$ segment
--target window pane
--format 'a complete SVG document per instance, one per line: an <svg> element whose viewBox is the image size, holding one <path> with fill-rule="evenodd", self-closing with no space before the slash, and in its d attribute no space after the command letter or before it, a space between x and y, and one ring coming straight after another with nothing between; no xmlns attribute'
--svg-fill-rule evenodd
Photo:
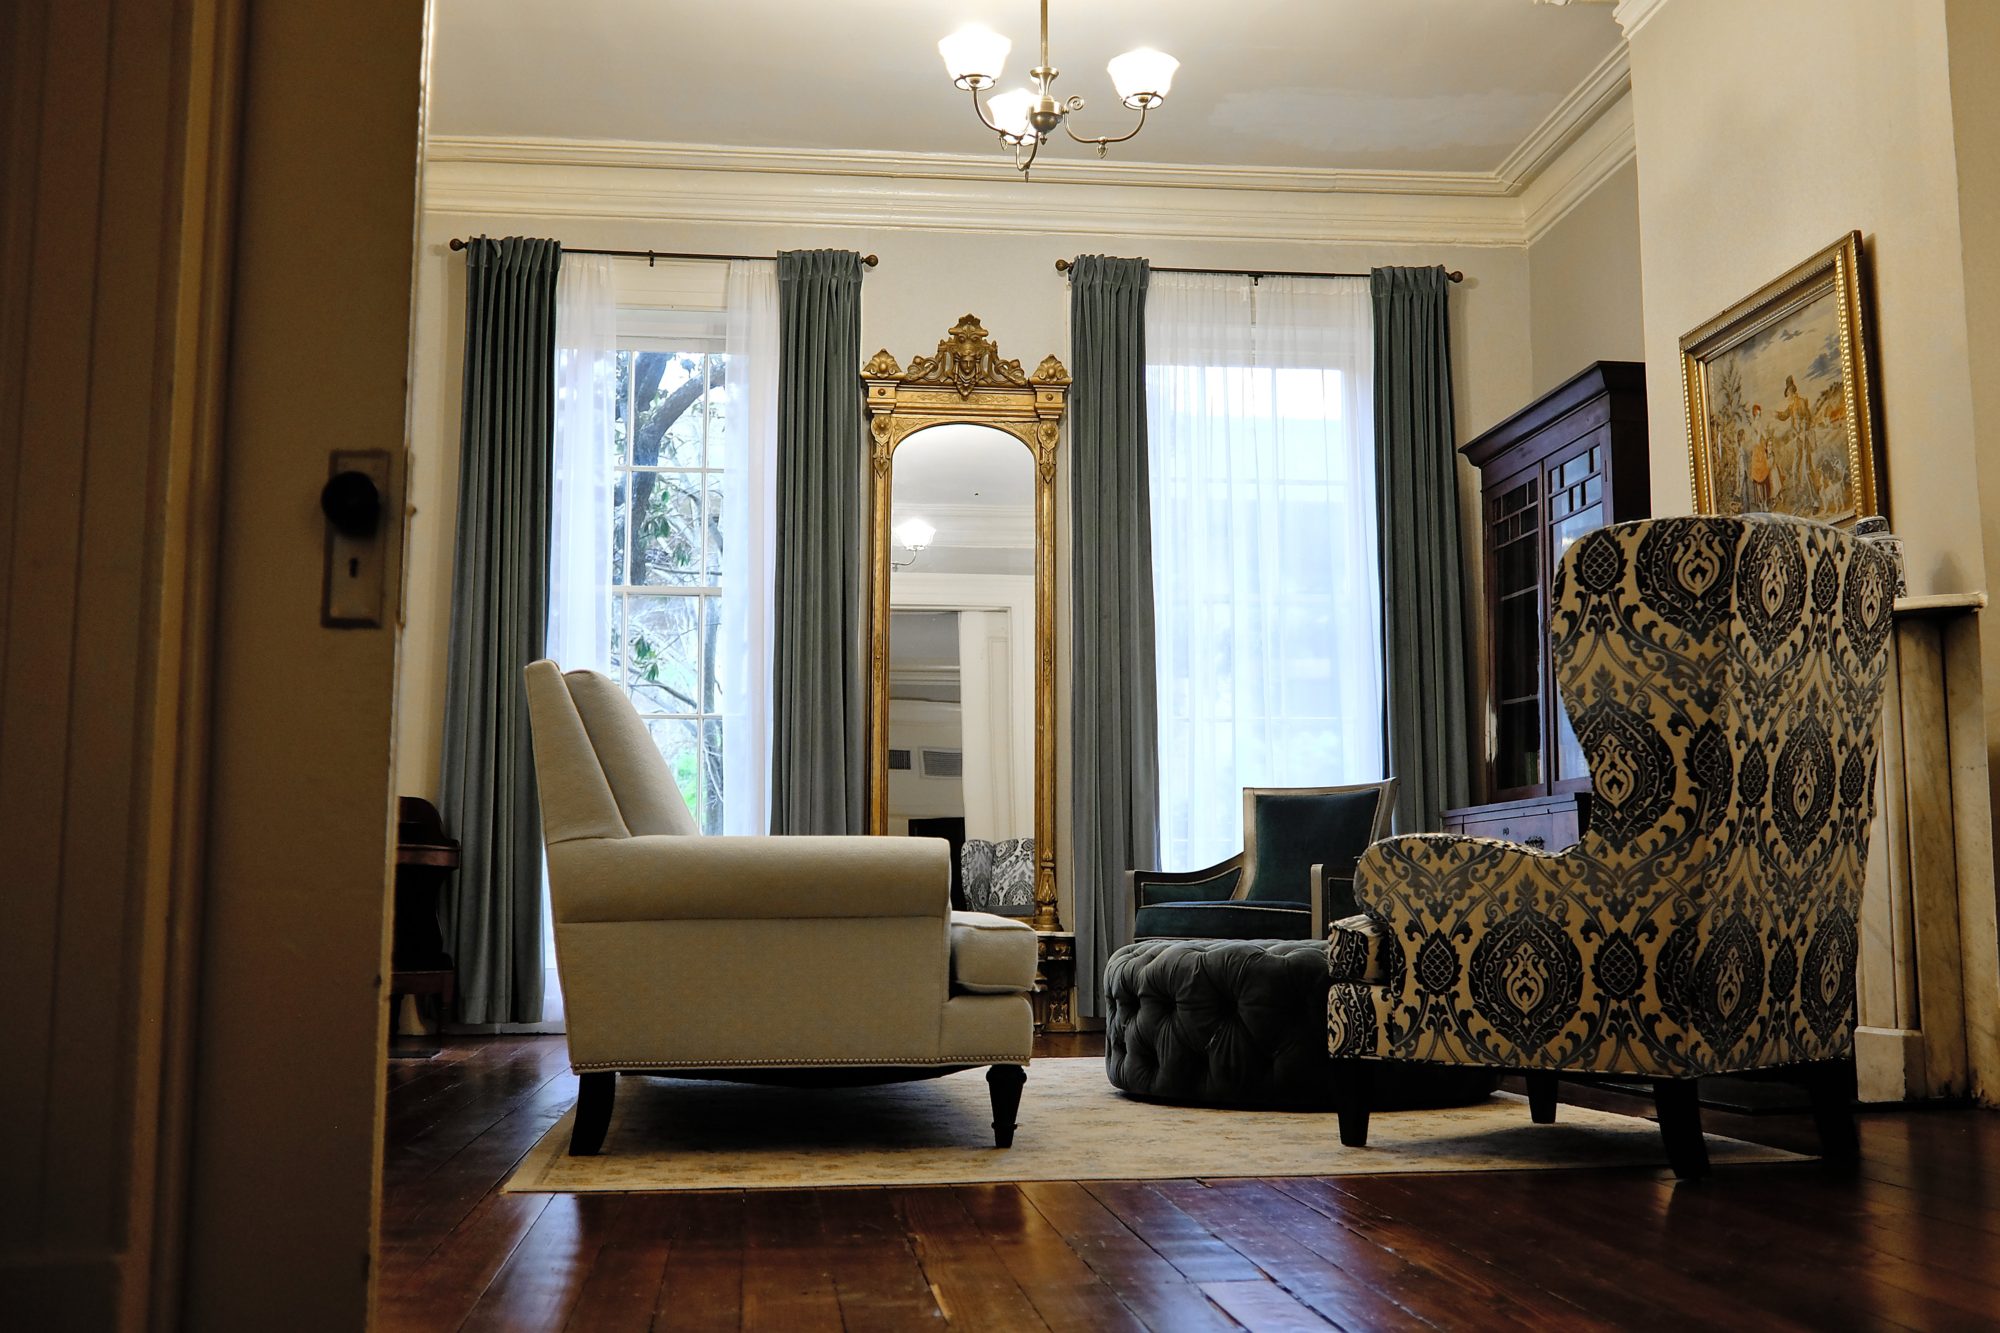
<svg viewBox="0 0 2000 1333"><path fill-rule="evenodd" d="M629 581L634 584L683 586L707 581L703 563L703 514L699 472L640 472L631 474L632 511L639 516L633 534L633 567Z"/></svg>
<svg viewBox="0 0 2000 1333"><path fill-rule="evenodd" d="M699 713L701 650L698 618L699 597L634 595L627 597L628 682L640 711L679 714Z"/></svg>
<svg viewBox="0 0 2000 1333"><path fill-rule="evenodd" d="M721 834L723 830L723 814L724 808L722 719L712 717L703 723L702 766L702 804L696 813L704 834Z"/></svg>
<svg viewBox="0 0 2000 1333"><path fill-rule="evenodd" d="M723 474L716 472L706 473L705 546L705 581L712 585L720 585L724 555L722 526L724 513L723 490Z"/></svg>
<svg viewBox="0 0 2000 1333"><path fill-rule="evenodd" d="M720 598L709 597L702 599L706 637L702 648L708 665L704 673L704 711L712 713L723 712L724 683L714 665L716 644L720 633L722 606Z"/></svg>
<svg viewBox="0 0 2000 1333"><path fill-rule="evenodd" d="M632 382L632 352L620 349L615 355L616 371L616 387L614 393L613 455L615 464L629 463L627 449L628 424L631 416L630 397Z"/></svg>
<svg viewBox="0 0 2000 1333"><path fill-rule="evenodd" d="M619 586L628 582L626 571L627 567L629 498L633 474L622 472L613 472L613 512L611 528L612 550L612 583Z"/></svg>
<svg viewBox="0 0 2000 1333"><path fill-rule="evenodd" d="M690 721L654 719L648 723L654 742L661 752L690 812L700 821L701 804L699 787L701 764L701 749L697 722Z"/></svg>
<svg viewBox="0 0 2000 1333"><path fill-rule="evenodd" d="M729 359L719 355L711 355L709 359L709 389L706 402L707 428L705 466L712 469L721 469L725 464L726 416L732 390L729 385Z"/></svg>
<svg viewBox="0 0 2000 1333"><path fill-rule="evenodd" d="M700 466L700 408L704 387L699 376L704 358L698 353L641 352L634 354L634 428L631 463L635 466Z"/></svg>

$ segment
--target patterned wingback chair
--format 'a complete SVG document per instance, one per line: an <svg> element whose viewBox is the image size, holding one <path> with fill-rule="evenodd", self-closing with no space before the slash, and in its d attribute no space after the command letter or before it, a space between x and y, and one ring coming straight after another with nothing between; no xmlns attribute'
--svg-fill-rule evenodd
<svg viewBox="0 0 2000 1333"><path fill-rule="evenodd" d="M1500 841L1443 835L1402 836L1374 844L1357 866L1356 897L1364 915L1337 923L1330 940L1329 1047L1336 1057L1427 1061L1527 1071L1535 1120L1553 1118L1556 1072L1652 1077L1670 1158L1683 1175L1705 1170L1693 1080L1700 1075L1794 1064L1806 1069L1830 1157L1853 1151L1853 1123L1839 1073L1818 1065L1852 1053L1857 926L1872 814L1875 752L1894 581L1889 561L1867 544L1824 524L1762 516L1651 519L1598 530L1577 541L1562 559L1553 597L1553 657L1564 705L1588 760L1594 788L1587 830L1574 848L1550 855ZM1342 1139L1366 1142L1366 1068L1359 1063Z"/></svg>

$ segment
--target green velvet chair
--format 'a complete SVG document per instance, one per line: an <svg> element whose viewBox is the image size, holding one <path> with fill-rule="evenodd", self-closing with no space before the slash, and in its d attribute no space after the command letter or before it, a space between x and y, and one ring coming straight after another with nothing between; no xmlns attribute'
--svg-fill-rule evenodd
<svg viewBox="0 0 2000 1333"><path fill-rule="evenodd" d="M1133 938L1324 940L1330 923L1356 911L1352 878L1357 860L1370 844L1388 834L1397 781L1391 780L1347 786L1243 789L1244 851L1222 863L1192 872L1128 871L1134 913Z"/></svg>

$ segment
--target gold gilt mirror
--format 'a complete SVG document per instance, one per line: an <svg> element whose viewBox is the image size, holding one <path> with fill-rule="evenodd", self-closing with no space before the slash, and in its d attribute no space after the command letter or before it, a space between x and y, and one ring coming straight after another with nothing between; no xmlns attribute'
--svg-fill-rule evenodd
<svg viewBox="0 0 2000 1333"><path fill-rule="evenodd" d="M916 357L905 371L885 348L862 368L871 430L871 576L869 718L871 832L943 837L954 842L954 885L960 887L959 847L975 839L997 860L990 870L974 855L984 890L1022 895L1032 865L1032 899L980 905L1029 917L1037 930L1060 930L1055 873L1055 484L1057 447L1071 377L1054 355L1028 376L1017 360L1002 358L977 318L968 314L941 340L934 355Z"/></svg>

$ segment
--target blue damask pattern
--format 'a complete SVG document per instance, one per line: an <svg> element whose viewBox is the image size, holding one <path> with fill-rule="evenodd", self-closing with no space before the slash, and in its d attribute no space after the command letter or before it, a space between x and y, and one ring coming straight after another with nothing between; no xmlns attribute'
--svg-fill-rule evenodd
<svg viewBox="0 0 2000 1333"><path fill-rule="evenodd" d="M1355 891L1366 915L1339 923L1329 950L1337 982L1329 1001L1329 1045L1335 1054L1675 1077L1832 1058L1851 1050L1859 902L1873 808L1873 775L1894 574L1887 558L1841 531L1798 519L1764 516L1653 519L1596 531L1573 544L1559 568L1551 625L1558 684L1594 780L1590 830L1573 850L1553 855L1490 840L1427 834L1378 842L1359 863Z"/></svg>

